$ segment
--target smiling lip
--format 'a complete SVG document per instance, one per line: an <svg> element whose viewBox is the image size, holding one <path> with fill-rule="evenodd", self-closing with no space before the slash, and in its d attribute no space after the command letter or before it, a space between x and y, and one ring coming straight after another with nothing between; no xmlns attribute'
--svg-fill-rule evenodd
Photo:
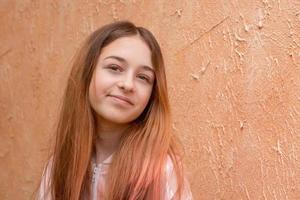
<svg viewBox="0 0 300 200"><path fill-rule="evenodd" d="M130 100L129 98L123 96L117 95L107 95L114 98L116 98L127 103L131 105L133 105L133 104Z"/></svg>

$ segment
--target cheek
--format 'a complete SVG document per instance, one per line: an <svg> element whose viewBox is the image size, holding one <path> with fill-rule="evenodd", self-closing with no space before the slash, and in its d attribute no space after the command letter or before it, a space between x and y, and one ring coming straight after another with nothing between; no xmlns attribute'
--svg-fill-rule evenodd
<svg viewBox="0 0 300 200"><path fill-rule="evenodd" d="M149 88L145 89L145 88L142 90L141 91L140 99L143 105L144 108L148 103L149 100L151 96L152 90L152 88Z"/></svg>
<svg viewBox="0 0 300 200"><path fill-rule="evenodd" d="M104 83L106 82L103 82L99 75L101 75L95 71L95 73L94 73L89 86L89 97L91 102L97 102L99 99L103 94L103 87L105 86Z"/></svg>
<svg viewBox="0 0 300 200"><path fill-rule="evenodd" d="M109 87L112 84L110 79L106 76L102 76L104 75L99 72L97 74L97 71L94 75L93 81L91 82L92 86L91 89L94 91L92 91L97 98L98 96L98 98L104 95L105 92Z"/></svg>
<svg viewBox="0 0 300 200"><path fill-rule="evenodd" d="M89 88L89 100L92 105L95 100L96 96L95 92L96 94L95 81L94 76L93 76L90 83Z"/></svg>

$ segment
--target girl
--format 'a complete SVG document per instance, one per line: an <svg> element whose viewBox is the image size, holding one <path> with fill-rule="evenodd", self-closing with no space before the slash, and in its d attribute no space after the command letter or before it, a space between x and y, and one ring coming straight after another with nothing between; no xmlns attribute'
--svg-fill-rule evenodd
<svg viewBox="0 0 300 200"><path fill-rule="evenodd" d="M75 199L112 200L162 200L179 199L183 200L192 199L191 193L183 176L182 165L174 136L172 135L170 125L170 113L164 64L160 48L154 36L145 28L137 27L129 22L117 22L105 26L92 33L76 56L66 88L57 130L57 136L54 151L44 172L38 195L39 199L71 200Z"/></svg>

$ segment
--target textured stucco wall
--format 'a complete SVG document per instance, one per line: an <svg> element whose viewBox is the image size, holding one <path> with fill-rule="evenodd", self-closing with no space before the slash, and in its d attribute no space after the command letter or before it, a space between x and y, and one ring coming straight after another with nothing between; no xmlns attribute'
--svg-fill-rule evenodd
<svg viewBox="0 0 300 200"><path fill-rule="evenodd" d="M300 200L300 0L202 0L180 1L124 0L120 1L82 0L31 0L1 0L0 5L0 168L0 199L29 199L38 182L44 161L47 155L59 104L72 56L82 40L92 31L104 24L115 20L128 19L153 31L162 46L166 62L171 100L174 119L173 130L180 136L186 149L187 173L195 199L243 199L247 200L266 199Z"/></svg>

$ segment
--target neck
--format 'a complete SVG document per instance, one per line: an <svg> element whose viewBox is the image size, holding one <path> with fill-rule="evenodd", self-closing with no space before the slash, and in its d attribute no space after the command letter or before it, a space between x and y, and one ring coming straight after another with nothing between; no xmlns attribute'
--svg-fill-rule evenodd
<svg viewBox="0 0 300 200"><path fill-rule="evenodd" d="M96 128L97 137L96 146L96 162L99 163L103 162L105 159L115 152L119 145L120 141L120 139L125 130L128 126L128 124L117 124L101 121L101 123L98 122Z"/></svg>

